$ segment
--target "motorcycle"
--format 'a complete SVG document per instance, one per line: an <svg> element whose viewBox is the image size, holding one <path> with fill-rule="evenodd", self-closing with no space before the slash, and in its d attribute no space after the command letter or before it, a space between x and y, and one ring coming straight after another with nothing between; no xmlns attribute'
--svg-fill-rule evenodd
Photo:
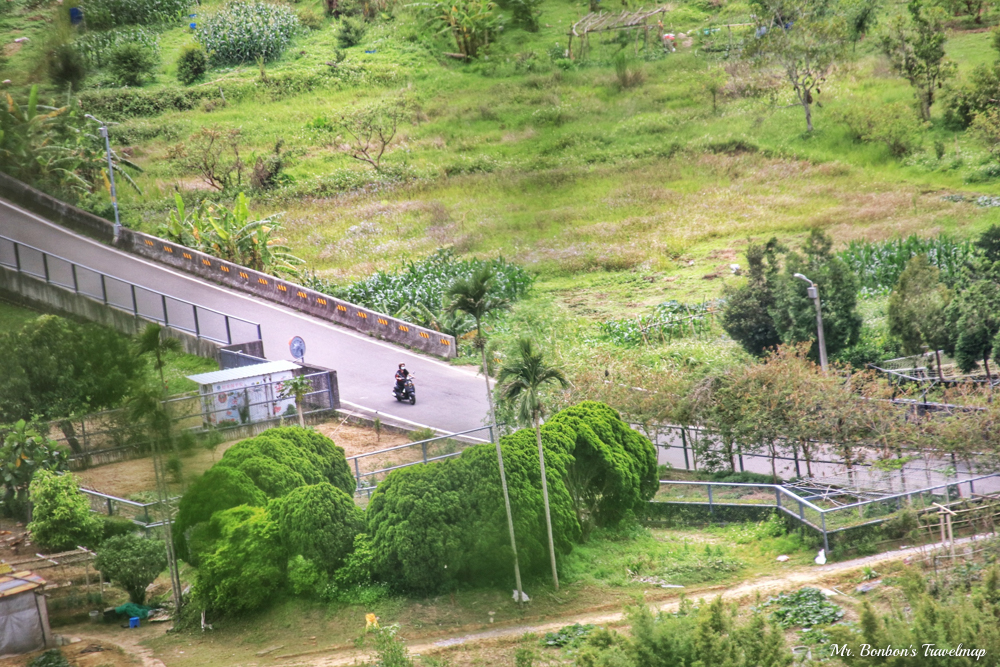
<svg viewBox="0 0 1000 667"><path fill-rule="evenodd" d="M407 377L404 381L402 389L394 385L393 394L398 402L404 402L408 401L411 405L415 404L415 388L413 382L413 375Z"/></svg>

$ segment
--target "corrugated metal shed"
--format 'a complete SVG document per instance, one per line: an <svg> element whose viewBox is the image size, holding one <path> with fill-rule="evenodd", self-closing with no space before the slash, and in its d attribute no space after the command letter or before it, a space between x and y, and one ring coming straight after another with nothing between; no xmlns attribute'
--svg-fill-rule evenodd
<svg viewBox="0 0 1000 667"><path fill-rule="evenodd" d="M270 362L188 376L187 378L201 385L209 385L265 375L286 371L291 371L300 368L298 364L288 361L272 361Z"/></svg>
<svg viewBox="0 0 1000 667"><path fill-rule="evenodd" d="M0 576L0 656L17 655L41 649L50 645L52 640L47 611L46 599L43 593L45 579L29 571L19 571Z"/></svg>

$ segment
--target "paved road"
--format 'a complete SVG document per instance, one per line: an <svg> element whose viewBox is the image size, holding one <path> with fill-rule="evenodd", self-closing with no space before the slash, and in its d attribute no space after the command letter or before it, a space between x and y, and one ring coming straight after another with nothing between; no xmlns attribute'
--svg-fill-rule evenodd
<svg viewBox="0 0 1000 667"><path fill-rule="evenodd" d="M296 334L306 341L305 362L337 370L342 403L347 407L371 414L377 411L384 422L397 421L452 432L474 429L483 425L487 411L484 380L471 369L457 367L251 296L203 281L198 278L121 251L70 231L0 198L0 234L105 273L224 313L260 323L266 357L291 360L287 342ZM391 393L395 368L402 361L414 373L418 399L415 406L397 403ZM486 431L477 435L486 439Z"/></svg>

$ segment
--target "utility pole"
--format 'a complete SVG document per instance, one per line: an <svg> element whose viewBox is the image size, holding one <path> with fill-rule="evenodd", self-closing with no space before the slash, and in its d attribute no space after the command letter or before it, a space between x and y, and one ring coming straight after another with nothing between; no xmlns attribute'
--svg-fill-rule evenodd
<svg viewBox="0 0 1000 667"><path fill-rule="evenodd" d="M812 281L800 273L795 273L794 277L802 280L808 283L807 294L814 301L816 312L818 339L818 347L821 369L826 373L828 365L823 323L819 293L818 288Z"/></svg>
<svg viewBox="0 0 1000 667"><path fill-rule="evenodd" d="M115 217L113 236L113 241L116 245L119 240L121 227L117 198L113 164L107 124L93 116L87 113L85 117L94 121L100 125L100 135L105 141L109 180L110 184L110 191Z"/></svg>

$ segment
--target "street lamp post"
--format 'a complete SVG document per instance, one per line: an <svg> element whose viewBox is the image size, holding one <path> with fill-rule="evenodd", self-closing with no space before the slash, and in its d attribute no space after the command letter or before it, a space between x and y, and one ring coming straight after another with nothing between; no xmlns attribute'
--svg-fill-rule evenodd
<svg viewBox="0 0 1000 667"><path fill-rule="evenodd" d="M813 282L801 273L795 273L794 277L802 280L808 283L807 294L814 301L816 312L818 339L819 357L822 370L826 373L828 365L820 300L818 288Z"/></svg>
<svg viewBox="0 0 1000 667"><path fill-rule="evenodd" d="M87 113L85 117L94 121L100 125L100 135L105 140L111 196L115 217L113 236L113 242L117 243L119 239L121 227L116 191L113 166L108 129L106 123Z"/></svg>

